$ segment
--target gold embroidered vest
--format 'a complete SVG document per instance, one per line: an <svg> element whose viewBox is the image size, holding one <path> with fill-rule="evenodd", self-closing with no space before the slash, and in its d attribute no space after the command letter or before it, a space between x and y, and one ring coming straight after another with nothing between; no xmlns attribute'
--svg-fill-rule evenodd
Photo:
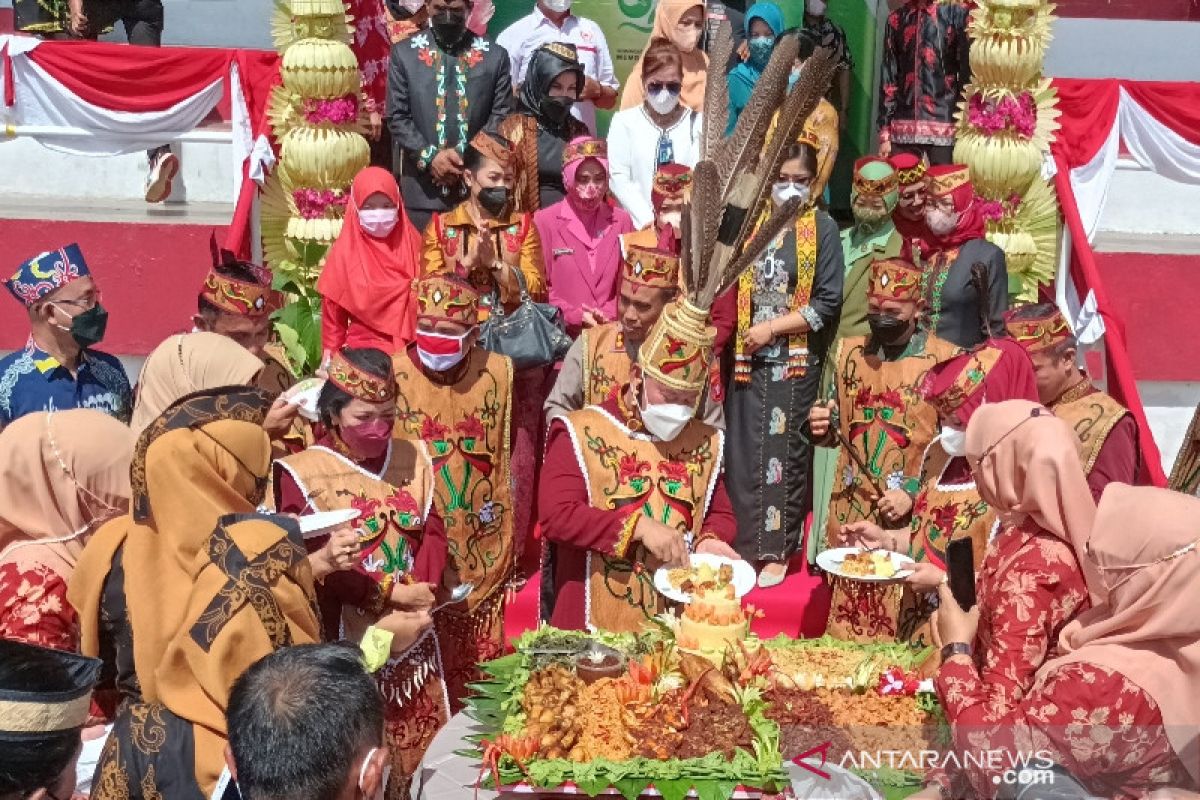
<svg viewBox="0 0 1200 800"><path fill-rule="evenodd" d="M826 546L840 546L842 526L865 519L876 520L872 482L887 490L904 489L914 494L919 486L919 460L939 428L935 409L919 397L917 390L929 368L959 351L956 346L931 334L911 343L908 354L892 362L864 352L868 337L850 337L840 341L834 377L838 399L841 430L866 466L873 481L863 475L844 447L839 454L826 532ZM831 635L851 641L870 642L894 639L901 589L897 584L878 585L832 578L833 594L828 630Z"/></svg>
<svg viewBox="0 0 1200 800"><path fill-rule="evenodd" d="M278 467L288 472L307 499L312 512L355 508L362 512L354 524L362 548L356 570L370 577L378 584L382 596L412 569L415 549L420 543L424 526L433 502L431 471L428 453L421 442L394 441L382 475L375 475L332 450L318 445L276 462ZM343 637L357 642L378 616L362 609L344 608L342 615Z"/></svg>
<svg viewBox="0 0 1200 800"><path fill-rule="evenodd" d="M965 538L972 539L975 568L981 564L996 522L996 513L980 496L973 481L961 484L945 484L943 475L951 459L937 442L929 446L921 471L921 487L914 502L910 555L918 562L928 562L946 571L946 548L949 542ZM933 643L928 619L936 606L929 595L915 593L906 587L901 603L899 619L898 638L925 647Z"/></svg>
<svg viewBox="0 0 1200 800"><path fill-rule="evenodd" d="M515 551L510 464L513 369L511 359L475 347L470 353L461 381L449 386L430 381L405 350L392 357L400 393L397 398L398 413L394 434L398 439L423 442L432 460L434 501L445 525L451 565L457 572L455 584L471 582L475 587L467 603L470 609L503 590L512 574Z"/></svg>
<svg viewBox="0 0 1200 800"><path fill-rule="evenodd" d="M584 345L583 382L583 406L598 405L608 400L614 390L618 390L628 382L632 362L624 343L624 338L619 322L613 322L595 328L585 329L581 334Z"/></svg>
<svg viewBox="0 0 1200 800"><path fill-rule="evenodd" d="M1081 443L1081 459L1086 474L1090 474L1107 438L1118 422L1130 412L1107 393L1094 389L1081 397L1070 398L1071 391L1051 407L1052 413L1068 422L1075 431ZM1086 388L1092 388L1089 383Z"/></svg>
<svg viewBox="0 0 1200 800"><path fill-rule="evenodd" d="M724 436L721 432L693 418L673 442L658 442L641 433L635 433L602 408L588 407L564 416L592 506L628 517L638 512L695 538L701 531L722 466ZM640 632L645 622L665 610L665 600L653 586L653 574L642 567L648 554L640 544L630 547L633 525L627 525L614 553L587 552L586 621L590 628L621 632Z"/></svg>

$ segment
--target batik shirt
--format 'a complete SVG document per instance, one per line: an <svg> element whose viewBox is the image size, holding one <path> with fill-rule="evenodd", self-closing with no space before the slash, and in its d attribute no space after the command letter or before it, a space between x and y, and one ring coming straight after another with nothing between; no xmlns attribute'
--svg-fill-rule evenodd
<svg viewBox="0 0 1200 800"><path fill-rule="evenodd" d="M35 412L84 408L99 410L128 424L132 409L132 389L123 367L117 357L91 350L83 351L75 376L53 356L37 347L31 338L23 350L15 352L0 360L0 425L7 425L19 417Z"/></svg>

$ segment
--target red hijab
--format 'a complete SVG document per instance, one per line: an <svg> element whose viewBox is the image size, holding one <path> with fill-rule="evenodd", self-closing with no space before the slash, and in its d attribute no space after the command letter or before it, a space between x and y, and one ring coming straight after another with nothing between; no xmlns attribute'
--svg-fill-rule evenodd
<svg viewBox="0 0 1200 800"><path fill-rule="evenodd" d="M922 397L937 409L942 416L957 415L964 426L984 403L993 404L1011 400L1039 401L1035 376L1029 355L1016 341L1006 338L992 338L973 349L936 364L928 372L920 389Z"/></svg>
<svg viewBox="0 0 1200 800"><path fill-rule="evenodd" d="M394 352L400 351L413 337L415 329L415 307L411 283L420 271L421 240L419 234L406 215L397 182L390 172L380 167L368 167L357 175L352 184L344 222L340 235L331 247L317 285L319 294L348 311L352 317L391 337ZM388 236L381 238L370 236L361 227L358 209L374 193L382 193L397 206L399 216L398 223Z"/></svg>
<svg viewBox="0 0 1200 800"><path fill-rule="evenodd" d="M946 236L939 238L930 231L923 247L926 256L943 251L958 248L972 240L985 238L986 228L981 204L970 181L969 169L962 165L939 165L928 169L928 195L931 200L949 195L953 198L954 208L958 215L957 227Z"/></svg>

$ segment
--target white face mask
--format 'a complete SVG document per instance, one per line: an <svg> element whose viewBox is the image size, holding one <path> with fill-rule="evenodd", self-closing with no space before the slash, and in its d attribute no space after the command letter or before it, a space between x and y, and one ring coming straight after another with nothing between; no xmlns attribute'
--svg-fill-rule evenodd
<svg viewBox="0 0 1200 800"><path fill-rule="evenodd" d="M772 189L772 198L774 203L778 206L782 206L789 200L793 198L799 198L802 204L806 204L810 198L811 188L807 185L798 186L790 182L776 182Z"/></svg>
<svg viewBox="0 0 1200 800"><path fill-rule="evenodd" d="M668 211L661 214L659 218L662 225L670 225L677 233L681 230L682 220L682 211Z"/></svg>
<svg viewBox="0 0 1200 800"><path fill-rule="evenodd" d="M425 7L425 0L400 0L400 5L404 7L410 14L415 14Z"/></svg>
<svg viewBox="0 0 1200 800"><path fill-rule="evenodd" d="M949 455L953 457L964 457L966 454L966 435L965 431L943 426L939 439L943 450Z"/></svg>
<svg viewBox="0 0 1200 800"><path fill-rule="evenodd" d="M392 769L392 765L389 763L383 767L379 787L373 796L372 800L383 800ZM358 788L365 798L367 794L363 788L367 766L371 759L380 748L372 748L364 759L360 768L360 774L358 780Z"/></svg>
<svg viewBox="0 0 1200 800"><path fill-rule="evenodd" d="M824 0L807 0L806 6L808 14L815 16L823 16L826 10L827 4Z"/></svg>
<svg viewBox="0 0 1200 800"><path fill-rule="evenodd" d="M369 235L375 238L385 238L391 233L398 223L399 211L395 208L382 208L380 209L364 209L359 211L360 226Z"/></svg>
<svg viewBox="0 0 1200 800"><path fill-rule="evenodd" d="M675 440L694 416L694 410L688 406L676 404L663 404L645 405L645 392L643 388L643 404L640 410L643 424L650 434L661 441L667 442Z"/></svg>
<svg viewBox="0 0 1200 800"><path fill-rule="evenodd" d="M679 94L670 91L664 88L658 92L647 96L647 101L652 109L657 113L661 115L665 115L674 111L679 106Z"/></svg>
<svg viewBox="0 0 1200 800"><path fill-rule="evenodd" d="M942 237L946 236L953 232L958 225L959 217L958 212L947 212L938 208L931 208L925 211L926 223L930 230L935 236Z"/></svg>
<svg viewBox="0 0 1200 800"><path fill-rule="evenodd" d="M572 5L573 0L544 0L544 4L546 8L555 13L563 13L569 11Z"/></svg>

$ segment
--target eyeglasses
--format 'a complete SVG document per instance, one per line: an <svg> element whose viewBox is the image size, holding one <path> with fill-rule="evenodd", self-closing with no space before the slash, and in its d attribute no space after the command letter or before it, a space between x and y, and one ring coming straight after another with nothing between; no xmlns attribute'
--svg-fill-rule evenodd
<svg viewBox="0 0 1200 800"><path fill-rule="evenodd" d="M81 298L71 299L58 299L50 301L52 304L65 305L69 305L86 311L92 309L101 302L101 293L97 290Z"/></svg>
<svg viewBox="0 0 1200 800"><path fill-rule="evenodd" d="M675 95L680 94L682 87L681 82L664 82L652 81L645 86L650 94L656 94L665 90L670 93Z"/></svg>

